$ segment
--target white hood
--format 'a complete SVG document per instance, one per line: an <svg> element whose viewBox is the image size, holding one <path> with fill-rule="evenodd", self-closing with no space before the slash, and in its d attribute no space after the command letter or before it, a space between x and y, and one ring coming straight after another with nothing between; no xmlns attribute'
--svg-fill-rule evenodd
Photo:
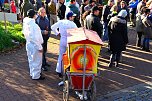
<svg viewBox="0 0 152 101"><path fill-rule="evenodd" d="M35 20L31 18L25 17L23 20L23 24L26 24L35 23Z"/></svg>
<svg viewBox="0 0 152 101"><path fill-rule="evenodd" d="M29 43L34 43L39 51L40 50L42 49L41 43L42 45L43 41L43 40L40 28L39 27L35 22L35 19L30 18L26 17L23 19L23 33L26 39L26 42Z"/></svg>

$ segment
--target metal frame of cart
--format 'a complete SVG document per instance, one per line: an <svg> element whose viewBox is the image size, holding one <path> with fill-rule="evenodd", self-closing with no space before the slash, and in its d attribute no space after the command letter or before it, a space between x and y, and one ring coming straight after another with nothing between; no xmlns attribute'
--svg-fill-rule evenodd
<svg viewBox="0 0 152 101"><path fill-rule="evenodd" d="M69 89L72 89L77 91L81 91L84 99L84 93L86 90L88 98L92 101L95 101L96 97L96 86L95 81L94 79L97 74L97 65L98 57L102 43L101 39L99 37L96 32L82 28L78 28L76 29L72 29L68 30L68 35L69 33L68 39L68 43L69 47L68 47L66 52L63 56L63 64L64 68L63 77L64 84L63 91L63 99L64 101L68 101L69 97Z"/></svg>

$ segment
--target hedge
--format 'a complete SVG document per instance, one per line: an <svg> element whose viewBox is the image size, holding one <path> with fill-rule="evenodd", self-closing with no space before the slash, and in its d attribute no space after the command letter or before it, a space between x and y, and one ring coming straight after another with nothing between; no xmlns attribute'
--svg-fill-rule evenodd
<svg viewBox="0 0 152 101"><path fill-rule="evenodd" d="M25 43L25 39L22 33L22 25L20 24L13 24L9 22L5 23L7 24L7 31L5 31L4 21L3 21L1 22L0 23L0 51L4 51L10 49L11 49L17 46Z"/></svg>

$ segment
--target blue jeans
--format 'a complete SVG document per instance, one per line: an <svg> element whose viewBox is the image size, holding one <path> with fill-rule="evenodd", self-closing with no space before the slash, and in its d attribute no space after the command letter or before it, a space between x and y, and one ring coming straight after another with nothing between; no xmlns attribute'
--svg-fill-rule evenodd
<svg viewBox="0 0 152 101"><path fill-rule="evenodd" d="M103 25L103 36L102 40L104 41L108 41L109 37L108 39L108 29L107 22L104 22Z"/></svg>
<svg viewBox="0 0 152 101"><path fill-rule="evenodd" d="M149 46L150 38L144 38L143 43L143 49L148 50L149 50Z"/></svg>

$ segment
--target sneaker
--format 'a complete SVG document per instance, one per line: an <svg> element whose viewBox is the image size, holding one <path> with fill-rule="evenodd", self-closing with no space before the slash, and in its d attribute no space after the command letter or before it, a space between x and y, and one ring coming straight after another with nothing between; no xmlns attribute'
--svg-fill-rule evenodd
<svg viewBox="0 0 152 101"><path fill-rule="evenodd" d="M34 80L44 80L46 78L42 76L41 76L37 79L31 79Z"/></svg>
<svg viewBox="0 0 152 101"><path fill-rule="evenodd" d="M151 51L148 49L144 51L149 52Z"/></svg>
<svg viewBox="0 0 152 101"><path fill-rule="evenodd" d="M48 71L47 67L43 66L42 69L44 71Z"/></svg>
<svg viewBox="0 0 152 101"><path fill-rule="evenodd" d="M76 95L78 96L80 100L83 100L83 95L77 91L75 91Z"/></svg>
<svg viewBox="0 0 152 101"><path fill-rule="evenodd" d="M113 64L111 63L109 63L108 66L110 68L112 68Z"/></svg>
<svg viewBox="0 0 152 101"><path fill-rule="evenodd" d="M119 67L119 64L117 63L115 63L115 67Z"/></svg>
<svg viewBox="0 0 152 101"><path fill-rule="evenodd" d="M61 79L63 77L62 73L56 72Z"/></svg>
<svg viewBox="0 0 152 101"><path fill-rule="evenodd" d="M58 83L58 86L63 86L64 84L64 82L62 81Z"/></svg>
<svg viewBox="0 0 152 101"><path fill-rule="evenodd" d="M140 48L144 51L146 50L144 47Z"/></svg>
<svg viewBox="0 0 152 101"><path fill-rule="evenodd" d="M84 93L84 99L87 100L88 99L86 90Z"/></svg>
<svg viewBox="0 0 152 101"><path fill-rule="evenodd" d="M135 46L140 48L141 46L142 45L137 45Z"/></svg>
<svg viewBox="0 0 152 101"><path fill-rule="evenodd" d="M78 91L75 91L76 95L78 95L79 98L80 100L87 100L89 98L87 97L87 92L86 91L84 92L84 97L83 97L83 94L79 93ZM83 99L84 98L84 99Z"/></svg>

